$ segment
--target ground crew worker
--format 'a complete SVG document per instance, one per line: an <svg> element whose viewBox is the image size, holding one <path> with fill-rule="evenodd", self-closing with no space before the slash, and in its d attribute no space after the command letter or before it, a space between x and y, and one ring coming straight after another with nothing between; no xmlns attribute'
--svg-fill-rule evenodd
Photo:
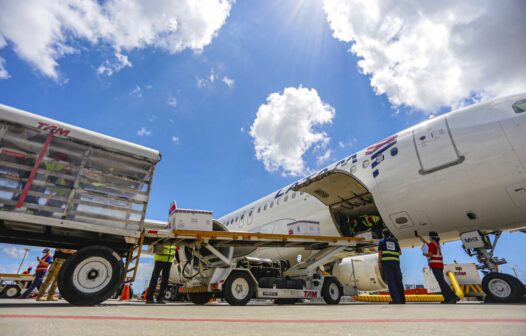
<svg viewBox="0 0 526 336"><path fill-rule="evenodd" d="M58 298L55 297L55 293L58 285L58 274L63 264L67 258L75 252L75 250L67 249L56 249L53 258L49 272L43 284L39 290L36 300L39 301L45 301L44 296L49 286L49 289L47 295L47 301L58 301Z"/></svg>
<svg viewBox="0 0 526 336"><path fill-rule="evenodd" d="M40 288L40 287L47 272L48 267L52 261L52 257L48 248L42 249L42 257L37 257L38 264L36 268L35 277L31 285L28 289L20 298L23 299L27 298L35 288Z"/></svg>
<svg viewBox="0 0 526 336"><path fill-rule="evenodd" d="M427 257L430 269L431 269L444 297L444 301L441 303L450 304L454 304L461 299L452 291L450 287L445 280L443 271L444 267L440 244L439 245L440 239L437 232L432 231L428 233L431 240L429 243L415 232L415 233L421 240L425 245L423 249L423 255Z"/></svg>
<svg viewBox="0 0 526 336"><path fill-rule="evenodd" d="M154 304L153 298L158 282L160 273L162 276L160 288L158 292L156 302L159 304L165 304L164 297L168 284L171 267L174 261L177 249L175 245L171 244L164 244L153 247L155 252L154 257L155 262L150 281L146 298L146 304Z"/></svg>
<svg viewBox="0 0 526 336"><path fill-rule="evenodd" d="M392 301L389 303L396 304L404 304L406 303L404 291L404 286L402 280L402 275L400 267L400 256L402 253L397 240L387 229L383 232L384 238L380 240L378 251L378 265L381 272L382 276L387 283Z"/></svg>

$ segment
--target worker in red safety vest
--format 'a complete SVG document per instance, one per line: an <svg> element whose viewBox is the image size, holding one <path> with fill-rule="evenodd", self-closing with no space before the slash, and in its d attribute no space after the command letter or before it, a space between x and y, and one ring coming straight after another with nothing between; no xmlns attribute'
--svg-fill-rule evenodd
<svg viewBox="0 0 526 336"><path fill-rule="evenodd" d="M430 268L435 278L438 283L445 300L440 303L450 304L454 304L461 299L452 291L450 287L445 280L443 271L444 269L443 256L441 250L440 242L440 238L436 232L432 231L428 233L431 241L432 242L428 242L420 236L417 235L425 245L423 247L423 255L427 257Z"/></svg>
<svg viewBox="0 0 526 336"><path fill-rule="evenodd" d="M31 294L35 288L40 288L43 282L45 276L47 272L49 266L52 262L52 258L49 247L42 250L42 257L37 257L38 264L36 268L35 274L35 278L32 283L28 290L19 298L23 299L27 298Z"/></svg>

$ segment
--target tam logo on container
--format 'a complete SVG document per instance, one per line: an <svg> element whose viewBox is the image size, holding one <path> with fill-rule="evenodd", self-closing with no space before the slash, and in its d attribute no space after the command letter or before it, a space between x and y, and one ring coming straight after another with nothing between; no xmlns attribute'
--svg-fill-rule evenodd
<svg viewBox="0 0 526 336"><path fill-rule="evenodd" d="M37 122L37 128L55 135L63 136L67 136L70 134L70 130L65 129L58 126L42 122Z"/></svg>

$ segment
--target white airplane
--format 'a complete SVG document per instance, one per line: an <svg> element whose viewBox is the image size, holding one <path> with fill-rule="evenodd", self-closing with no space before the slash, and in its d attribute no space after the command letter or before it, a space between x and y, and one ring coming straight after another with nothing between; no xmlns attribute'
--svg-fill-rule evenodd
<svg viewBox="0 0 526 336"><path fill-rule="evenodd" d="M386 226L398 239L402 248L421 244L414 232L425 235L430 231L439 232L442 242L462 239L465 251L478 259L480 269L487 272L483 281L483 287L489 297L498 302L513 302L523 296L524 286L517 278L498 272L498 265L507 262L492 255L502 231L517 231L526 229L526 94L518 94L462 108L428 120L402 131L337 162L317 172L218 219L225 230L288 234L295 228L294 223L301 222L311 229L320 230L316 234L330 236L353 235L346 227L348 219L355 219L365 215L378 215ZM305 258L308 251L288 248L276 249L257 249L250 255L274 259L287 259L294 263L299 253ZM349 281L350 261L348 257L332 267L332 272L344 284ZM370 267L377 267L375 254L361 259ZM376 284L361 284L364 289L379 289L385 285L381 280ZM368 235L367 228L358 234Z"/></svg>

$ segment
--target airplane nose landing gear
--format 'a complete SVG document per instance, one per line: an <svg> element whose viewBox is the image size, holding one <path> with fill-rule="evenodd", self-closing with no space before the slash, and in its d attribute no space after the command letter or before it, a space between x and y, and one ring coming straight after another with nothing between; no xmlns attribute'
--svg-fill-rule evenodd
<svg viewBox="0 0 526 336"><path fill-rule="evenodd" d="M477 266L485 275L482 281L482 285L483 289L486 294L486 302L508 303L517 302L523 299L525 292L525 288L521 281L515 277L508 274L498 273L498 266L507 263L506 259L501 259L492 255L502 232L500 231L488 233L482 233L478 231L462 233L460 236L463 243L463 248L469 256L476 256L479 263ZM495 236L492 243L490 239L491 234Z"/></svg>

